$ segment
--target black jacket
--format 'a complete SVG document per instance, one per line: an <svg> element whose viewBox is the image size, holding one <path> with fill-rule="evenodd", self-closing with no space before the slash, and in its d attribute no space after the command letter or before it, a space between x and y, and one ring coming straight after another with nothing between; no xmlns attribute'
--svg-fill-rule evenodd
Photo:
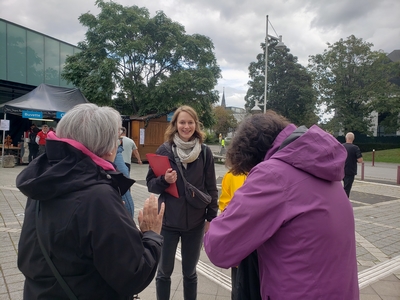
<svg viewBox="0 0 400 300"><path fill-rule="evenodd" d="M358 146L351 143L343 143L342 145L346 148L347 152L347 157L345 163L345 169L344 167L345 172L345 176L353 176L357 175L357 163L358 159L362 157L361 151L360 150Z"/></svg>
<svg viewBox="0 0 400 300"><path fill-rule="evenodd" d="M17 177L17 186L28 198L18 251L18 267L25 276L24 299L68 299L53 275L38 245L35 221L35 202L40 201L38 232L51 259L78 299L125 299L143 290L153 280L160 255L163 237L151 231L143 234L138 230L135 223L126 210L120 197L134 182L116 171L106 171L94 163L91 158L64 142L48 140L46 144L46 153L30 163Z"/></svg>
<svg viewBox="0 0 400 300"><path fill-rule="evenodd" d="M165 181L164 176L156 177L150 166L146 179L149 192L160 194L159 199L159 203L165 202L165 210L163 222L163 228L174 230L189 230L194 228L205 222L205 220L210 221L217 216L218 208L218 190L216 184L216 180L214 163L214 159L211 151L207 146L203 146L201 152L198 157L194 162L187 164L187 168L182 168L186 178L186 180L202 191L208 193L212 198L211 203L204 209L198 209L193 207L185 200L184 183L175 161L171 143L166 142L157 149L156 154L168 156L171 166L178 174L176 183L180 197L178 199L163 191L170 185ZM205 148L206 152L206 161L204 162L203 152Z"/></svg>

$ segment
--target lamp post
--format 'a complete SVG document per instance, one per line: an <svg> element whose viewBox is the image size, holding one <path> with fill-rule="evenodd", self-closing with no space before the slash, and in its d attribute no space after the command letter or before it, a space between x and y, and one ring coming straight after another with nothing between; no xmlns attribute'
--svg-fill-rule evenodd
<svg viewBox="0 0 400 300"><path fill-rule="evenodd" d="M268 58L268 50L269 38L278 41L277 46L276 44L275 49L280 50L286 48L286 47L282 41L282 36L276 37L268 34L268 24L269 22L268 15L266 15L266 27L265 48L265 76L264 97L264 101L263 103L259 103L257 99L255 105L252 109L252 111L255 111L259 109L255 108L259 106L259 105L263 105L263 113L267 112L266 111L267 95L267 82Z"/></svg>

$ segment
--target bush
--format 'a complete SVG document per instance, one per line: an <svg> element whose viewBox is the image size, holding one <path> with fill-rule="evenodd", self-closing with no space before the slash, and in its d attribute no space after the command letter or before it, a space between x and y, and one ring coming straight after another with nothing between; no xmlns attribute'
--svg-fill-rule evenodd
<svg viewBox="0 0 400 300"><path fill-rule="evenodd" d="M370 137L364 136L366 135L357 134L354 143L356 145L360 148L361 152L368 152L374 150L372 149L379 150L394 149L399 147L400 141L400 136ZM345 141L345 137L343 136L338 136L337 139L340 143L344 143Z"/></svg>
<svg viewBox="0 0 400 300"><path fill-rule="evenodd" d="M205 141L206 144L218 144L219 142L218 137L213 133L206 132L206 136Z"/></svg>

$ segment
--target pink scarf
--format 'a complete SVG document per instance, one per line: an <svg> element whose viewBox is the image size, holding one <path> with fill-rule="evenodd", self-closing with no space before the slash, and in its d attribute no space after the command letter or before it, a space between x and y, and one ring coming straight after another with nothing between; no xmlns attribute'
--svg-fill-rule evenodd
<svg viewBox="0 0 400 300"><path fill-rule="evenodd" d="M86 155L90 157L93 161L93 162L105 170L110 170L115 171L115 169L113 165L109 162L98 156L93 153L82 144L79 142L71 139L63 138L58 138L54 132L50 131L49 130L47 137L48 140L52 140L59 141L67 143L77 149L81 151Z"/></svg>

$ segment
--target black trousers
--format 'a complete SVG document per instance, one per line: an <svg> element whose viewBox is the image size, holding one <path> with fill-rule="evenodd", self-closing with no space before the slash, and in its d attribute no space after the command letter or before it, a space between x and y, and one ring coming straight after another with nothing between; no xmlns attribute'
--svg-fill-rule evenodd
<svg viewBox="0 0 400 300"><path fill-rule="evenodd" d="M233 300L262 300L260 289L258 256L256 249L248 256L241 261L237 269L236 274L234 281L234 285L232 285L232 296L231 294Z"/></svg>
<svg viewBox="0 0 400 300"><path fill-rule="evenodd" d="M181 249L183 281L183 299L188 300L197 300L197 284L198 280L196 271L196 267L200 256L201 247L203 242L204 230L204 223L190 230L186 231L170 230L162 229L161 234L164 238L164 242L158 267L158 270L156 278L156 284L157 300L170 300L171 281L171 277L174 267L176 250L179 240L181 241Z"/></svg>
<svg viewBox="0 0 400 300"><path fill-rule="evenodd" d="M348 197L349 197L353 182L354 182L355 175L345 175L344 179L343 180L344 185L344 189Z"/></svg>
<svg viewBox="0 0 400 300"><path fill-rule="evenodd" d="M28 142L29 154L29 162L30 162L37 157L39 149L39 146L37 144L29 143Z"/></svg>

